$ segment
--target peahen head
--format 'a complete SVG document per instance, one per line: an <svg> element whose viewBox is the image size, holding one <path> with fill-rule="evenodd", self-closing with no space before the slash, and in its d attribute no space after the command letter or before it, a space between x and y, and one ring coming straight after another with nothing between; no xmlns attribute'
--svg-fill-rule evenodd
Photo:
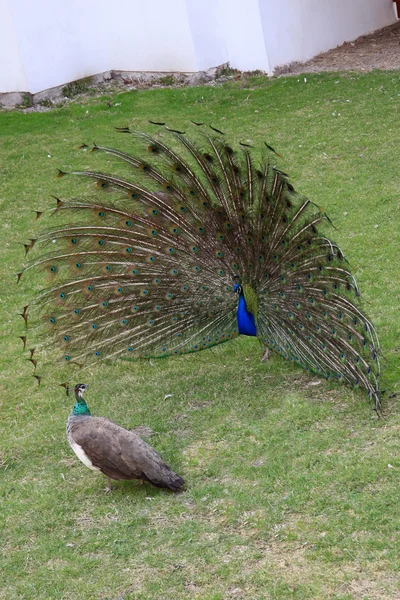
<svg viewBox="0 0 400 600"><path fill-rule="evenodd" d="M87 384L76 384L74 389L76 400L73 411L73 415L89 415L91 414L87 405L83 397L83 394L87 387Z"/></svg>
<svg viewBox="0 0 400 600"><path fill-rule="evenodd" d="M78 383L80 384L76 384L74 390L76 398L79 399L83 398L83 394L87 387L87 384L86 384Z"/></svg>

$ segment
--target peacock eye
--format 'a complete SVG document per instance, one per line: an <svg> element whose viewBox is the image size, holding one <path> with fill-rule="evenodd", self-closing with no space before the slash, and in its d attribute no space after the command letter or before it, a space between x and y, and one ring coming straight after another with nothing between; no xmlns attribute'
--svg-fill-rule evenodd
<svg viewBox="0 0 400 600"><path fill-rule="evenodd" d="M379 345L373 326L363 314L354 297L359 296L358 288L340 249L315 227L327 216L312 202L298 196L281 171L265 160L256 168L256 157L249 148L239 153L214 134L205 137L199 146L183 132L171 130L176 134L170 149L165 135L156 142L146 134L142 134L155 165L142 158L132 158L118 150L104 149L115 156L127 159L140 173L141 181L124 181L124 172L109 174L86 172L104 192L122 190L124 198L105 200L100 189L97 199L64 202L58 199L56 210L67 215L65 225L57 226L24 245L27 254L37 241L51 247L35 263L43 275L52 282L37 299L46 307L38 324L54 343L49 352L58 345L71 354L61 355L61 363L65 366L107 360L122 354L127 358L178 355L208 348L241 334L256 337L270 350L308 371L334 380L358 385L378 402ZM27 326L28 313L26 305L21 314ZM86 386L78 384L74 390L81 395ZM28 338L21 336L25 347Z"/></svg>

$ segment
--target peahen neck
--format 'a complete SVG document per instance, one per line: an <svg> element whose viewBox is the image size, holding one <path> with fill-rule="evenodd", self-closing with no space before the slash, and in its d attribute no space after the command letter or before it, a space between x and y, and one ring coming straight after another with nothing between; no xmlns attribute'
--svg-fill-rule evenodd
<svg viewBox="0 0 400 600"><path fill-rule="evenodd" d="M76 416L82 415L86 416L90 416L91 414L86 402L83 398L76 395L76 402L73 409L72 414Z"/></svg>
<svg viewBox="0 0 400 600"><path fill-rule="evenodd" d="M237 320L239 333L243 335L256 336L257 332L254 315L247 310L246 302L244 296L243 292L240 292L238 305L237 312Z"/></svg>

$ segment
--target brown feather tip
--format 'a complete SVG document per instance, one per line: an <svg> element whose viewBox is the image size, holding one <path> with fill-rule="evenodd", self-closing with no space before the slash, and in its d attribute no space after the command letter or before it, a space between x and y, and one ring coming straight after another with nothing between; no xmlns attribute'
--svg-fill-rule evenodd
<svg viewBox="0 0 400 600"><path fill-rule="evenodd" d="M43 211L33 211L36 213L36 217L35 217L37 221L40 218L43 213Z"/></svg>
<svg viewBox="0 0 400 600"><path fill-rule="evenodd" d="M57 209L62 207L64 203L59 198L55 196L51 196L56 200L57 204L56 209Z"/></svg>
<svg viewBox="0 0 400 600"><path fill-rule="evenodd" d="M28 253L33 247L35 245L36 239L32 239L31 237L30 242L30 244L23 244L25 249L25 257Z"/></svg>
<svg viewBox="0 0 400 600"><path fill-rule="evenodd" d="M197 126L201 126L205 124L203 123L202 123L191 120L191 123Z"/></svg>
<svg viewBox="0 0 400 600"><path fill-rule="evenodd" d="M275 167L273 167L273 170L277 173L284 177L288 177L290 176L286 173Z"/></svg>
<svg viewBox="0 0 400 600"><path fill-rule="evenodd" d="M165 126L165 122L158 122L150 120L148 122L151 124L159 126Z"/></svg>
<svg viewBox="0 0 400 600"><path fill-rule="evenodd" d="M31 360L33 356L35 351L35 348L31 348L29 349L30 353L30 358Z"/></svg>
<svg viewBox="0 0 400 600"><path fill-rule="evenodd" d="M58 169L57 178L60 178L64 176L65 175L67 175L67 173L62 171L63 170Z"/></svg>
<svg viewBox="0 0 400 600"><path fill-rule="evenodd" d="M223 132L220 130L210 125L210 128L217 133L223 135L225 135L224 132Z"/></svg>
<svg viewBox="0 0 400 600"><path fill-rule="evenodd" d="M22 316L26 324L27 322L27 318L28 320L27 313L28 305L26 305L25 307L24 305L23 312L18 314L21 316Z"/></svg>
<svg viewBox="0 0 400 600"><path fill-rule="evenodd" d="M23 348L25 351L27 339L26 336L20 336L18 337L22 340L23 344Z"/></svg>
<svg viewBox="0 0 400 600"><path fill-rule="evenodd" d="M325 211L326 210L322 207L319 207L320 210L323 215L323 216L327 222L331 225L333 229L337 230L337 228L332 221Z"/></svg>
<svg viewBox="0 0 400 600"><path fill-rule="evenodd" d="M171 132L176 133L182 135L186 134L185 133L184 131L178 130L165 126L165 129Z"/></svg>
<svg viewBox="0 0 400 600"><path fill-rule="evenodd" d="M283 158L282 155L281 155L271 146L265 142L264 141L265 146L271 151L278 156L278 157Z"/></svg>
<svg viewBox="0 0 400 600"><path fill-rule="evenodd" d="M120 132L121 133L130 133L130 131L129 127L115 127L116 131Z"/></svg>
<svg viewBox="0 0 400 600"><path fill-rule="evenodd" d="M65 388L66 392L66 395L69 396L70 394L70 387L68 383L64 382L65 383L60 384L60 386Z"/></svg>
<svg viewBox="0 0 400 600"><path fill-rule="evenodd" d="M23 272L20 272L16 274L17 278L17 284L18 284L23 274Z"/></svg>
<svg viewBox="0 0 400 600"><path fill-rule="evenodd" d="M37 381L37 382L40 387L42 377L35 374L33 376Z"/></svg>
<svg viewBox="0 0 400 600"><path fill-rule="evenodd" d="M88 148L88 145L84 143L83 144L76 146L76 148L77 150L84 149Z"/></svg>

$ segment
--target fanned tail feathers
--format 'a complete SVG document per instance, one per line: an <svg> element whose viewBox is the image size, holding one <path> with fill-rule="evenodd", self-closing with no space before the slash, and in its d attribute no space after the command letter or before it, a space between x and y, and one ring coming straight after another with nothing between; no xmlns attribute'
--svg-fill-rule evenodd
<svg viewBox="0 0 400 600"><path fill-rule="evenodd" d="M45 253L28 264L26 269L42 270L50 279L50 284L22 316L32 316L38 338L65 363L89 364L100 359L163 356L198 351L235 338L238 334L234 282L241 282L248 309L255 317L258 337L265 346L309 371L365 389L378 405L379 343L373 326L359 308L357 285L340 248L321 231L327 216L311 201L295 192L287 177L265 157L257 165L249 148L232 149L219 135L203 136L200 145L177 131L156 137L135 132L148 149L148 160L119 151L94 145L93 150L122 160L132 168L133 180L103 173L84 171L72 174L95 180L99 188L114 192L106 197L99 193L88 199L72 201L57 200L55 213L70 220L30 240L25 252L46 248ZM172 145L164 141L165 136L172 137Z"/></svg>

